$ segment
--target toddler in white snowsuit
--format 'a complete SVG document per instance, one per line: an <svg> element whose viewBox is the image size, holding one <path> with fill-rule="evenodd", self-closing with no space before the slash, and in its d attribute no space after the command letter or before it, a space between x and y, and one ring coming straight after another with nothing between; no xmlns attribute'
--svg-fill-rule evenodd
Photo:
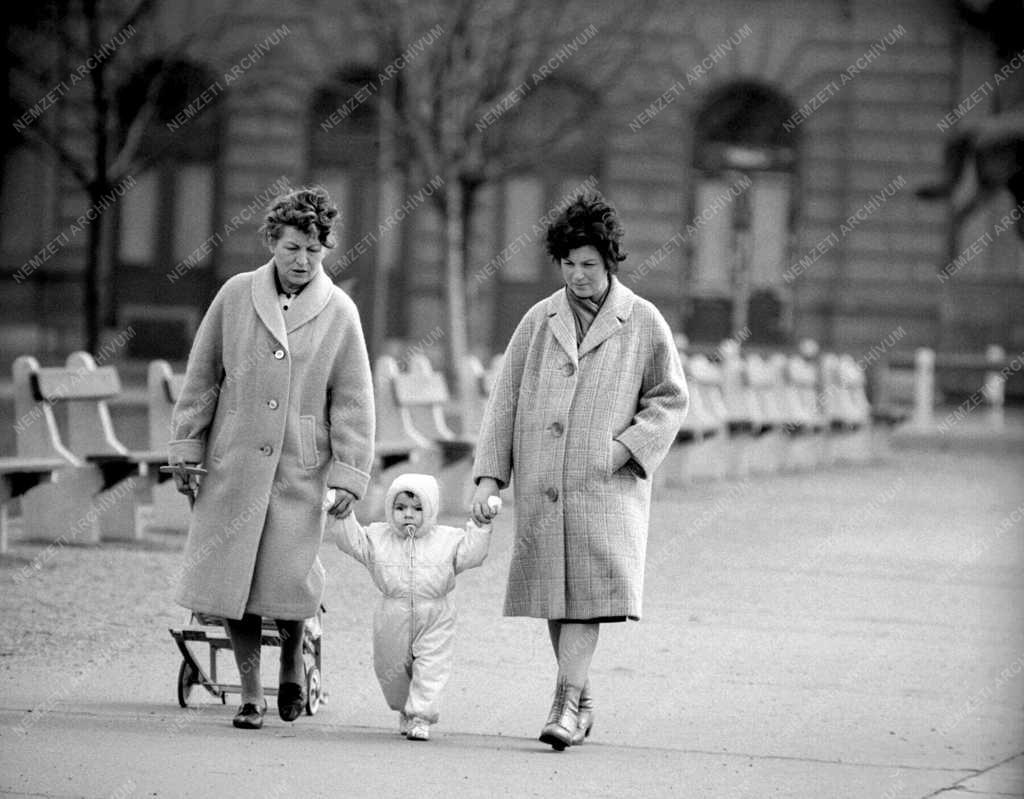
<svg viewBox="0 0 1024 799"><path fill-rule="evenodd" d="M400 713L400 732L411 740L429 740L429 727L438 720L438 699L450 676L456 623L456 609L451 595L457 573L481 565L488 551L492 526L479 527L470 519L464 529L438 524L439 488L434 476L421 474L404 474L394 479L385 497L387 521L361 526L352 512L336 524L336 542L339 548L366 566L382 595L375 610L373 642L374 670L390 708Z"/></svg>

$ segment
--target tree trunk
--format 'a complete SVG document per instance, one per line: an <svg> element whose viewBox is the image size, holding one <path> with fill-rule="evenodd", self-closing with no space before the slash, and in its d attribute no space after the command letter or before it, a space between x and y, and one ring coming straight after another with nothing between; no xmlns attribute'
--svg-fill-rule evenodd
<svg viewBox="0 0 1024 799"><path fill-rule="evenodd" d="M98 352L102 311L100 286L104 228L102 214L89 224L87 256L84 278L85 328L85 350L93 355ZM90 209L100 208L100 202L108 188L108 103L106 95L104 68L102 61L91 73L94 148L93 179L88 188ZM87 39L93 52L97 50L101 41L99 16L96 0L85 0L83 7L88 28Z"/></svg>
<svg viewBox="0 0 1024 799"><path fill-rule="evenodd" d="M84 350L94 356L99 350L101 308L100 307L100 271L102 247L103 225L104 220L101 216L92 221L88 228L87 251L84 275L85 333ZM90 188L89 196L90 208L97 207L103 194Z"/></svg>
<svg viewBox="0 0 1024 799"><path fill-rule="evenodd" d="M465 280L465 218L463 212L463 186L456 174L448 173L445 182L445 241L446 263L445 275L448 322L447 341L449 385L453 386L461 419L466 418L463 407L471 394L464 366L467 353L467 322Z"/></svg>

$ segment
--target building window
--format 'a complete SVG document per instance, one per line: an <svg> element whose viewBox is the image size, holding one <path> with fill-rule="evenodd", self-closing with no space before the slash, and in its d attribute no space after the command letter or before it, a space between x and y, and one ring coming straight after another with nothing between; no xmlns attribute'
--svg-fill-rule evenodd
<svg viewBox="0 0 1024 799"><path fill-rule="evenodd" d="M598 189L603 160L603 137L592 133L601 126L602 108L596 95L583 85L564 79L551 78L535 89L486 132L485 145L510 174L500 185L493 250L500 262L496 277L498 301L492 333L492 348L499 350L504 347L522 314L543 295L552 291L560 284L560 275L545 251L544 219L552 216L582 189Z"/></svg>
<svg viewBox="0 0 1024 799"><path fill-rule="evenodd" d="M218 187L216 178L222 120L222 97L210 88L218 85L214 74L202 66L182 61L169 62L153 60L121 87L117 94L121 143L137 138L137 161L142 166L134 173L130 201L120 203L116 235L116 277L113 283L116 324L136 330L131 345L137 356L179 359L186 355L199 309L205 308L218 283L213 265L219 257L215 239ZM197 96L211 98L198 113L192 113Z"/></svg>
<svg viewBox="0 0 1024 799"><path fill-rule="evenodd" d="M694 240L694 250L688 278L689 311L685 330L693 342L716 342L731 335L761 343L781 343L788 335L791 300L783 275L788 264L794 219L793 198L797 152L796 132L782 125L792 112L792 106L783 96L761 85L743 82L726 86L713 93L697 116L694 155L693 216L703 219Z"/></svg>
<svg viewBox="0 0 1024 799"><path fill-rule="evenodd" d="M369 67L345 69L314 94L309 119L310 145L308 183L323 185L339 209L339 218L335 230L338 246L325 257L325 268L333 280L350 294L357 303L370 347L375 350L374 323L375 280L380 279L378 267L385 264L385 258L396 258L402 230L390 230L387 236L378 236L378 223L383 203L401 203L400 188L392 179L384 185L378 180L380 151L379 100L376 96L358 102L357 97L367 84L377 79L377 70Z"/></svg>

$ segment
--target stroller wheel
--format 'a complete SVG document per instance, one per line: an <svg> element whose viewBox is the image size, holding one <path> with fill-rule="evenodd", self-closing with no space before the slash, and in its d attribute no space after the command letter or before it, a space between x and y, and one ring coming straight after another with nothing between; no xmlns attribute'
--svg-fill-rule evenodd
<svg viewBox="0 0 1024 799"><path fill-rule="evenodd" d="M307 690L306 713L311 716L317 712L321 701L321 679L319 669L314 666L309 669L306 676L307 684Z"/></svg>
<svg viewBox="0 0 1024 799"><path fill-rule="evenodd" d="M183 658L179 668L177 687L177 693L179 705L183 708L188 707L188 702L191 692L192 686L198 684L197 674L191 664Z"/></svg>

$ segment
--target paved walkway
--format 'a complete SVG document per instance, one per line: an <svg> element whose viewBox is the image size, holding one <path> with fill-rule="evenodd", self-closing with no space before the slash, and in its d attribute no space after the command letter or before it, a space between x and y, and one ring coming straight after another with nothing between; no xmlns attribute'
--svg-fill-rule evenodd
<svg viewBox="0 0 1024 799"><path fill-rule="evenodd" d="M1024 796L1024 520L1024 450L928 447L921 440L878 465L700 485L663 494L653 509L643 623L605 626L592 671L599 710L592 740L560 754L535 741L550 701L554 667L542 622L500 618L503 581L511 538L510 513L500 519L488 564L464 575L457 592L461 615L456 669L431 743L404 742L378 691L369 661L373 587L363 570L327 545L322 554L330 576L325 621L325 680L331 697L316 716L288 725L271 716L262 732L237 732L229 724L237 696L226 707L207 699L184 711L174 701L178 655L165 628L185 620L169 589L180 558L181 534L151 531L142 544L57 548L16 540L0 567L0 795L65 797L290 796L789 797L808 799ZM263 679L274 683L273 650L268 650Z"/></svg>

